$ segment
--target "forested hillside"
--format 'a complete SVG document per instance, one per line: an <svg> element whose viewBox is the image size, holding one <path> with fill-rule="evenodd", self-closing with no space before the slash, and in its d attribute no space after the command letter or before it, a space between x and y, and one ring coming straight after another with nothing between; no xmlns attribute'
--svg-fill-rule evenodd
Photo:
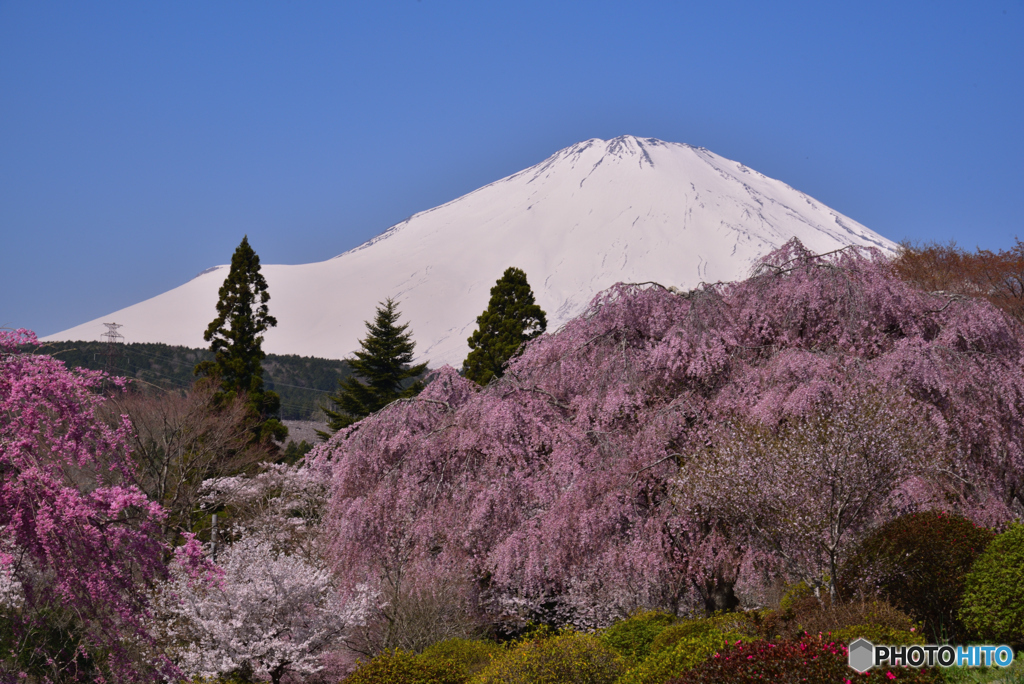
<svg viewBox="0 0 1024 684"><path fill-rule="evenodd" d="M141 385L167 389L188 387L194 381L193 370L198 361L212 360L213 354L207 350L153 343L116 344L111 348L104 342L49 342L34 348L40 353L45 353L63 361L70 367L82 367L95 370L109 370L112 374L129 378ZM336 391L338 380L351 374L348 365L345 361L287 355L268 354L263 364L267 389L277 392L281 398L281 418L285 420L307 420L320 419L320 404L325 403L327 394ZM113 351L113 356L108 357L108 351Z"/></svg>

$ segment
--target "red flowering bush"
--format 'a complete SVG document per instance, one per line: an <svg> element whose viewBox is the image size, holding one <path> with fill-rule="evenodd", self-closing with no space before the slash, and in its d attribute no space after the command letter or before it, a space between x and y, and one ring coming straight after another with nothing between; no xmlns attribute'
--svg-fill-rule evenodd
<svg viewBox="0 0 1024 684"><path fill-rule="evenodd" d="M961 638L964 630L958 616L966 577L976 559L994 538L993 532L959 516L937 511L928 511L901 516L884 525L868 536L844 565L839 580L839 590L847 596L861 592L881 594L885 599L917 620L923 621L924 633L933 640Z"/></svg>
<svg viewBox="0 0 1024 684"><path fill-rule="evenodd" d="M799 682L807 684L834 684L858 682L866 680L936 683L944 681L937 670L906 668L873 669L864 674L860 674L848 667L848 652L845 644L810 638L798 641L740 643L726 647L667 684L742 684L758 682Z"/></svg>

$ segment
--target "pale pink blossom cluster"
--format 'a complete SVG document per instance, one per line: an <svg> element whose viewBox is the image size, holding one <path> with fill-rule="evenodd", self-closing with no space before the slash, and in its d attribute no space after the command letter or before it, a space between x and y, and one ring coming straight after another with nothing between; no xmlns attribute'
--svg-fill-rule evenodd
<svg viewBox="0 0 1024 684"><path fill-rule="evenodd" d="M176 663L185 674L212 678L238 672L279 683L286 675L309 676L323 669L326 657L339 648L342 640L352 629L363 625L374 595L364 586L344 595L336 590L333 574L322 557L317 534L327 491L325 471L303 465L264 464L256 474L213 478L202 483L201 503L230 509L232 524L221 530L222 542L216 559L191 534L177 552L171 580L160 589L161 641L178 645L171 649Z"/></svg>
<svg viewBox="0 0 1024 684"><path fill-rule="evenodd" d="M335 646L345 630L361 623L370 598L343 601L333 588L331 573L322 564L275 550L273 544L256 536L241 538L227 547L219 557L215 576L208 575L197 581L193 563L186 562L174 571L172 579L161 591L161 607L170 620L166 621L164 638L182 644L174 650L175 661L182 671L191 676L215 677L235 672L242 672L278 684L286 674L309 675L322 670L322 655Z"/></svg>
<svg viewBox="0 0 1024 684"><path fill-rule="evenodd" d="M305 465L291 466L285 464L263 463L256 474L213 478L204 481L200 493L200 504L209 507L227 506L235 513L234 533L243 536L258 535L276 548L290 553L299 552L307 556L319 555L319 531L328 492L329 472L323 468Z"/></svg>

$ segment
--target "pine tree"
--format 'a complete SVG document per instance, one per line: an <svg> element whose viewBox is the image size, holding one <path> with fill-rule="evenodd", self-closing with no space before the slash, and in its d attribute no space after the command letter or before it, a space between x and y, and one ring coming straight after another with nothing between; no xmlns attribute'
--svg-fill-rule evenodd
<svg viewBox="0 0 1024 684"><path fill-rule="evenodd" d="M348 361L354 373L339 382L339 392L329 397L337 410L325 408L330 432L335 432L379 410L396 399L416 396L424 387L418 378L426 372L427 364L410 365L414 357L414 343L407 324L398 324L400 315L396 302L389 298L378 306L374 322L366 321L367 337L360 341L361 349L355 352L355 358ZM328 438L330 433L320 432L321 438Z"/></svg>
<svg viewBox="0 0 1024 684"><path fill-rule="evenodd" d="M280 407L280 399L276 392L264 390L262 362L266 355L262 350L263 332L277 325L276 317L269 315L267 303L270 298L265 278L261 275L259 257L250 246L245 236L233 255L229 273L220 290L216 317L209 325L203 337L209 342L216 359L197 364L195 374L216 378L220 384L220 390L214 397L214 403L224 402L241 393L248 395L250 408L260 417L257 437L261 440L272 438L281 441L287 436L287 428L275 417Z"/></svg>
<svg viewBox="0 0 1024 684"><path fill-rule="evenodd" d="M464 362L464 376L484 386L493 378L503 376L505 363L517 353L523 343L535 338L545 331L547 323L545 313L535 302L534 294L527 281L526 275L521 269L509 267L490 292L491 296L488 307L477 319L478 328L468 340L471 351Z"/></svg>

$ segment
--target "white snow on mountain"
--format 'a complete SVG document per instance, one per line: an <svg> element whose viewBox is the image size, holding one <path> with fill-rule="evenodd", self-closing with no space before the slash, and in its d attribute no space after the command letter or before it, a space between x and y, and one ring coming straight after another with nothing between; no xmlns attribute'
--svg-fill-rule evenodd
<svg viewBox="0 0 1024 684"><path fill-rule="evenodd" d="M466 342L488 302L490 289L509 265L524 269L553 330L582 311L595 294L617 282L655 281L689 290L699 283L745 278L756 259L797 236L812 251L827 252L850 244L894 250L894 243L791 187L705 149L653 139L624 136L609 140L590 139L559 151L541 163L399 223L364 244L327 261L301 265L263 265L270 289L270 310L280 324L265 335L264 351L342 359L356 350L379 301L394 297L415 338L418 360L460 366L468 351ZM118 322L126 342L156 342L204 348L203 331L214 317L218 290L229 268L219 265L166 293L46 338L50 340L98 340L105 330L102 322Z"/></svg>

